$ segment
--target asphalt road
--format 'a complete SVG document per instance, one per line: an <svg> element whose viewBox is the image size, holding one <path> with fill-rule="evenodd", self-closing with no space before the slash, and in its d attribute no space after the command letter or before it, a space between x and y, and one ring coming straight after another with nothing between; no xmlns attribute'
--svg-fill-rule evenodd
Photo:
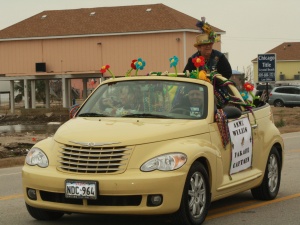
<svg viewBox="0 0 300 225"><path fill-rule="evenodd" d="M300 132L295 133L283 134L285 145L285 162L283 166L281 187L279 194L275 200L271 201L258 201L253 199L249 191L212 203L209 214L203 225L241 225L239 224L248 225L300 225L300 215L299 211L300 199L300 178L299 174L300 168ZM0 169L0 225L34 225L38 224L49 225L80 225L84 224L95 225L162 225L168 225L172 223L165 218L157 216L153 217L135 216L112 216L90 215L73 214L64 216L61 220L41 222L35 220L28 214L24 203L21 186L21 167Z"/></svg>

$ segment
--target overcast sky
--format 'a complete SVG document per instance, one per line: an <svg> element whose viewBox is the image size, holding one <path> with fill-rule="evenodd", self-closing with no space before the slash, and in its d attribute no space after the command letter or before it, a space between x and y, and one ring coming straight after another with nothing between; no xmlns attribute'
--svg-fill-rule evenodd
<svg viewBox="0 0 300 225"><path fill-rule="evenodd" d="M229 60L233 69L244 72L249 65L252 65L251 60L257 57L257 54L262 54L274 48L284 42L300 42L300 0L200 0L162 0L158 1L154 0L95 0L0 0L0 30L19 22L34 15L46 10L70 9L130 5L138 5L162 3L186 14L198 19L205 15L207 22L227 32L222 37L222 52L228 52L229 56Z"/></svg>

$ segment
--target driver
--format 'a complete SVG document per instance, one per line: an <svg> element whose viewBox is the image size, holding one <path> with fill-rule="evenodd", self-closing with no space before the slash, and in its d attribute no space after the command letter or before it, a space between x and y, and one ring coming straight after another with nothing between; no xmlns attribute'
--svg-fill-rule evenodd
<svg viewBox="0 0 300 225"><path fill-rule="evenodd" d="M173 110L174 112L176 111L180 112L180 109L182 109L182 112L180 113L189 112L189 115L195 117L201 117L203 113L204 95L204 91L198 86L194 85L190 87L185 88L188 89L185 91L186 95L185 95L180 103L174 106Z"/></svg>
<svg viewBox="0 0 300 225"><path fill-rule="evenodd" d="M188 98L190 106L190 116L201 117L202 113L203 115L203 110L204 94L204 90L200 91L199 88L196 88L189 90L188 94Z"/></svg>
<svg viewBox="0 0 300 225"><path fill-rule="evenodd" d="M203 95L203 91L201 91L197 89L193 90L190 90L188 94L188 97L190 104L191 107L198 107L202 106L204 96Z"/></svg>

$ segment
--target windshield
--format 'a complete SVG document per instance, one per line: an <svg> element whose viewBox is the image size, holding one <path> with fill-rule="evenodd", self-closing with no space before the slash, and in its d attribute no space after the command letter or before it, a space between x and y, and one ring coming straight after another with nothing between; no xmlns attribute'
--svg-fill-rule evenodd
<svg viewBox="0 0 300 225"><path fill-rule="evenodd" d="M122 81L101 85L92 95L76 115L78 117L126 117L149 118L189 119L204 119L207 115L207 88L206 86L193 83L173 81L151 80L136 80L132 81Z"/></svg>

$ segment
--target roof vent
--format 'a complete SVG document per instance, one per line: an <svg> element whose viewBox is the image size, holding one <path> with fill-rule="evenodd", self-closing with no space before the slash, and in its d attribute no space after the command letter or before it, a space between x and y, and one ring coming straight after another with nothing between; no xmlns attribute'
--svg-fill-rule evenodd
<svg viewBox="0 0 300 225"><path fill-rule="evenodd" d="M48 16L46 14L42 16L41 19L44 19Z"/></svg>
<svg viewBox="0 0 300 225"><path fill-rule="evenodd" d="M94 16L96 13L97 12L92 12L91 11L90 16Z"/></svg>
<svg viewBox="0 0 300 225"><path fill-rule="evenodd" d="M152 10L153 9L150 8L146 9L146 12L151 12Z"/></svg>

